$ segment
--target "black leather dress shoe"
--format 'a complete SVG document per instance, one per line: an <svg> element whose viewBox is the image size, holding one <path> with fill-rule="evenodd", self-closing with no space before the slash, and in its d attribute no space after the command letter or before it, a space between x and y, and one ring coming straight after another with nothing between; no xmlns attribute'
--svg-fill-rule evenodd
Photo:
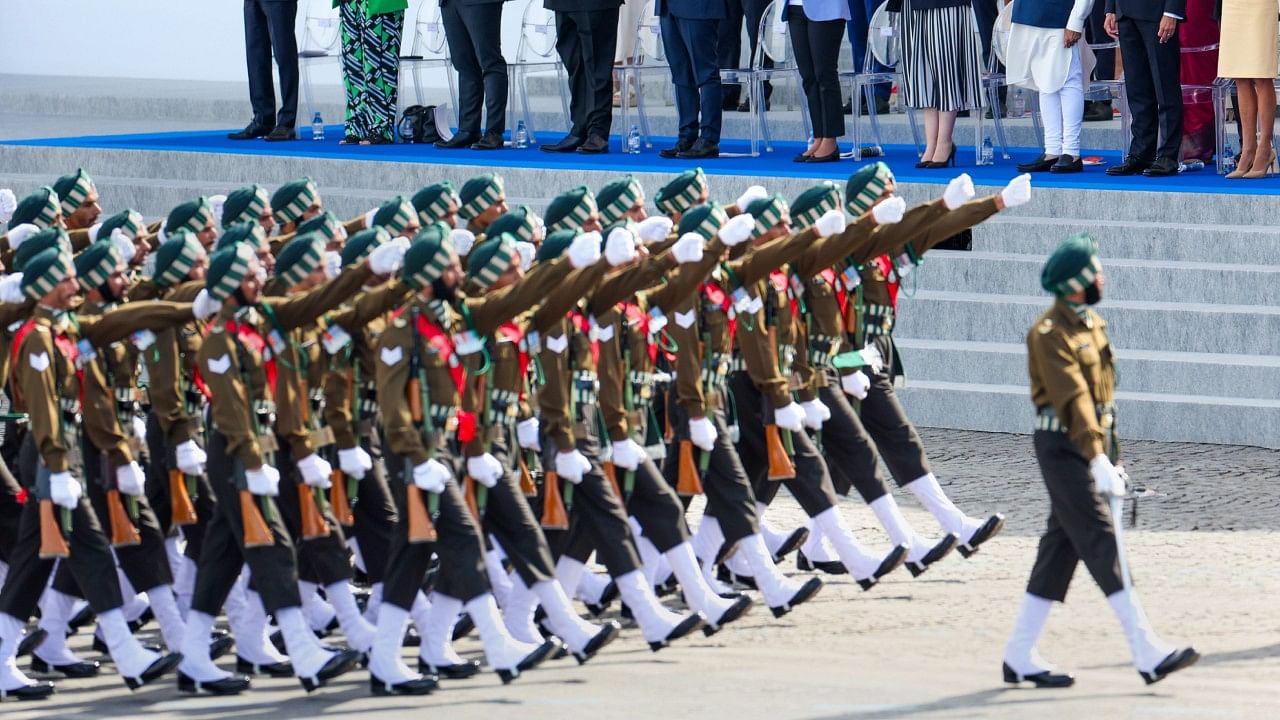
<svg viewBox="0 0 1280 720"><path fill-rule="evenodd" d="M110 658L110 651L106 643L102 639L95 636L91 647L96 652L98 652ZM164 651L159 645L143 643L141 647L145 650L156 653L160 653Z"/></svg>
<svg viewBox="0 0 1280 720"><path fill-rule="evenodd" d="M1051 173L1065 174L1082 172L1084 167L1082 160L1079 156L1073 156L1064 154L1058 158L1058 160L1050 169Z"/></svg>
<svg viewBox="0 0 1280 720"><path fill-rule="evenodd" d="M169 653L156 660L137 677L123 677L125 684L131 690L135 690L147 684L176 669L183 659L182 653Z"/></svg>
<svg viewBox="0 0 1280 720"><path fill-rule="evenodd" d="M720 617L715 619L714 625L709 618L702 628L704 636L710 637L726 625L740 618L748 612L752 606L752 600L743 594L732 603Z"/></svg>
<svg viewBox="0 0 1280 720"><path fill-rule="evenodd" d="M682 159L706 159L719 157L719 145L718 141L711 141L704 138L699 138L689 149L678 154L678 157Z"/></svg>
<svg viewBox="0 0 1280 720"><path fill-rule="evenodd" d="M433 146L439 149L458 149L467 148L479 141L479 135L471 133L459 133L449 139L436 142Z"/></svg>
<svg viewBox="0 0 1280 720"><path fill-rule="evenodd" d="M817 561L809 559L801 550L797 556L797 569L805 572L820 571L826 574L835 575L840 575L847 574L847 570L843 564L838 561Z"/></svg>
<svg viewBox="0 0 1280 720"><path fill-rule="evenodd" d="M128 622L129 631L135 634L138 632L154 619L154 612L148 607L134 620Z"/></svg>
<svg viewBox="0 0 1280 720"><path fill-rule="evenodd" d="M1176 159L1164 158L1157 158L1150 166L1143 171L1143 175L1147 177L1168 177L1177 175L1179 172L1180 164Z"/></svg>
<svg viewBox="0 0 1280 720"><path fill-rule="evenodd" d="M291 663L287 661L277 663L255 664L237 655L236 662L236 672L251 676L260 674L275 678L291 677L294 673Z"/></svg>
<svg viewBox="0 0 1280 720"><path fill-rule="evenodd" d="M1048 157L1043 153L1036 159L1029 162L1019 164L1015 167L1019 173L1048 172L1058 161L1058 157Z"/></svg>
<svg viewBox="0 0 1280 720"><path fill-rule="evenodd" d="M425 676L394 684L385 682L379 679L371 673L370 678L370 686L372 694L381 696L402 695L426 695L437 689L438 683L435 679Z"/></svg>
<svg viewBox="0 0 1280 720"><path fill-rule="evenodd" d="M570 134L557 143L549 145L540 145L540 150L546 152L561 153L572 152L582 145L584 141L582 137Z"/></svg>
<svg viewBox="0 0 1280 720"><path fill-rule="evenodd" d="M1003 681L1012 684L1017 684L1024 681L1033 683L1036 687L1045 688L1062 688L1071 687L1074 683L1074 677L1069 674L1046 671L1029 675L1019 675L1006 663L1002 663Z"/></svg>
<svg viewBox="0 0 1280 720"><path fill-rule="evenodd" d="M702 616L697 613L692 613L668 633L668 635L662 640L648 643L652 652L657 652L667 646L673 641L684 637L694 632L703 626L704 622Z"/></svg>
<svg viewBox="0 0 1280 720"><path fill-rule="evenodd" d="M869 589L878 583L879 579L893 571L903 564L908 553L908 547L905 545L898 545L884 558L872 577L857 580L857 582L864 591Z"/></svg>
<svg viewBox="0 0 1280 720"><path fill-rule="evenodd" d="M823 583L821 579L814 577L808 580L787 602L779 606L773 606L770 609L775 618L781 617L788 613L796 606L810 599L818 593L823 588Z"/></svg>
<svg viewBox="0 0 1280 720"><path fill-rule="evenodd" d="M0 701L9 698L13 698L21 701L45 699L54 694L54 683L46 681L44 682L37 682L11 690L6 690L0 689Z"/></svg>
<svg viewBox="0 0 1280 720"><path fill-rule="evenodd" d="M774 556L774 561L776 565L781 559L800 548L807 540L809 536L809 532L808 528L802 526L795 529L779 547Z"/></svg>
<svg viewBox="0 0 1280 720"><path fill-rule="evenodd" d="M20 657L28 655L32 653L34 649L44 642L48 634L46 630L40 628L36 628L25 634L20 642L16 651L16 657Z"/></svg>
<svg viewBox="0 0 1280 720"><path fill-rule="evenodd" d="M227 138L233 140L246 140L264 137L273 131L274 126L261 124L255 121L248 124L243 130L233 133L228 133Z"/></svg>
<svg viewBox="0 0 1280 720"><path fill-rule="evenodd" d="M841 158L840 150L837 149L828 154L820 156L816 155L810 156L806 163L825 163L838 162Z"/></svg>
<svg viewBox="0 0 1280 720"><path fill-rule="evenodd" d="M1175 651L1168 656L1151 672L1139 672L1147 685L1158 682L1174 672L1194 665L1200 658L1199 654L1193 647L1187 647Z"/></svg>
<svg viewBox="0 0 1280 720"><path fill-rule="evenodd" d="M694 144L694 139L690 138L679 138L675 146L668 148L659 151L659 156L666 159L676 158L682 153L690 149Z"/></svg>
<svg viewBox="0 0 1280 720"><path fill-rule="evenodd" d="M223 635L218 637L213 637L210 642L209 652L210 658L215 660L224 656L231 650L234 645L234 639L228 635Z"/></svg>
<svg viewBox="0 0 1280 720"><path fill-rule="evenodd" d="M364 654L358 651L348 649L337 651L332 657L317 673L314 677L299 677L300 682L306 692L310 693L319 688L324 686L328 681L345 673L352 669Z"/></svg>
<svg viewBox="0 0 1280 720"><path fill-rule="evenodd" d="M402 647L420 647L421 643L421 637L413 626L409 626L406 630L404 637L402 640Z"/></svg>
<svg viewBox="0 0 1280 720"><path fill-rule="evenodd" d="M616 584L611 579L602 592L599 601L595 603L584 603L590 614L594 617L598 617L608 610L613 601L618 598L619 592Z"/></svg>
<svg viewBox="0 0 1280 720"><path fill-rule="evenodd" d="M598 135L590 135L577 149L577 153L588 154L604 154L608 152L609 148L609 140Z"/></svg>
<svg viewBox="0 0 1280 720"><path fill-rule="evenodd" d="M958 544L958 536L953 533L948 533L922 558L918 561L905 563L912 576L917 577L924 573L930 565L937 562L947 556Z"/></svg>
<svg viewBox="0 0 1280 720"><path fill-rule="evenodd" d="M731 571L724 565L717 566L717 578L721 583L736 584L754 590L758 589L755 581L752 576L740 575Z"/></svg>
<svg viewBox="0 0 1280 720"><path fill-rule="evenodd" d="M580 665L584 664L602 649L618 637L621 631L621 625L615 621L608 621L602 625L601 630L589 641L581 652L574 653L574 657Z"/></svg>
<svg viewBox="0 0 1280 720"><path fill-rule="evenodd" d="M45 674L57 672L70 679L80 679L98 676L102 664L96 661L82 661L61 665L55 665L47 662L37 656L33 656L30 665L32 672Z"/></svg>
<svg viewBox="0 0 1280 720"><path fill-rule="evenodd" d="M475 628L475 624L469 614L463 613L459 617L454 626L451 638L454 642L469 635Z"/></svg>
<svg viewBox="0 0 1280 720"><path fill-rule="evenodd" d="M418 664L418 672L424 675L434 675L444 679L460 680L473 677L479 673L481 668L481 662L473 660L458 664L433 666L427 663L420 658Z"/></svg>
<svg viewBox="0 0 1280 720"><path fill-rule="evenodd" d="M1106 174L1110 176L1129 176L1139 174L1146 170L1150 166L1150 162L1129 156L1121 164L1112 166L1107 168Z"/></svg>
<svg viewBox="0 0 1280 720"><path fill-rule="evenodd" d="M212 695L235 695L249 689L251 684L250 678L244 675L233 675L219 680L207 682L196 681L180 671L177 676L178 690L183 693L198 694L202 691Z"/></svg>
<svg viewBox="0 0 1280 720"><path fill-rule="evenodd" d="M93 622L96 616L91 607L86 606L76 613L67 623L70 633L78 632L82 627Z"/></svg>
<svg viewBox="0 0 1280 720"><path fill-rule="evenodd" d="M1000 532L1003 527L1005 520L1003 514L997 513L990 517L971 537L967 543L961 543L958 548L961 556L967 558L976 553L979 547Z"/></svg>
<svg viewBox="0 0 1280 720"><path fill-rule="evenodd" d="M297 136L296 131L292 128L277 126L268 133L264 138L265 141L270 142L290 141L297 140Z"/></svg>
<svg viewBox="0 0 1280 720"><path fill-rule="evenodd" d="M493 150L502 149L506 146L502 133L490 132L483 136L469 147L474 150ZM403 694L422 694L420 693L400 693Z"/></svg>

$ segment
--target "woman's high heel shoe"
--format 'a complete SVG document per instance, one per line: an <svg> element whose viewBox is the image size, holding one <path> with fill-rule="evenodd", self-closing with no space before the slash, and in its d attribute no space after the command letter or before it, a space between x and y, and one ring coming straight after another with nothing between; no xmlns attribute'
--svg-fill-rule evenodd
<svg viewBox="0 0 1280 720"><path fill-rule="evenodd" d="M956 152L956 146L953 145L952 149L946 161L938 161L926 163L922 167L926 169L940 169L955 166Z"/></svg>
<svg viewBox="0 0 1280 720"><path fill-rule="evenodd" d="M1242 151L1239 159L1234 170L1225 176L1228 179L1239 179L1244 177L1252 168L1252 163L1255 152L1251 151Z"/></svg>
<svg viewBox="0 0 1280 720"><path fill-rule="evenodd" d="M1259 169L1251 169L1243 175L1243 179L1261 179L1272 175L1280 170L1277 166L1277 154L1273 148L1270 154L1270 159L1265 168Z"/></svg>

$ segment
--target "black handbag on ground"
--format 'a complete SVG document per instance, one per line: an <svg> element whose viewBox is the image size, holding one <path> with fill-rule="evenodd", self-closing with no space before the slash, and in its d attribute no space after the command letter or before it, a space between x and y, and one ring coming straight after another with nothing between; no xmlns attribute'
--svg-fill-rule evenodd
<svg viewBox="0 0 1280 720"><path fill-rule="evenodd" d="M397 126L399 136L402 143L434 143L444 139L436 127L436 105L414 105L406 108Z"/></svg>

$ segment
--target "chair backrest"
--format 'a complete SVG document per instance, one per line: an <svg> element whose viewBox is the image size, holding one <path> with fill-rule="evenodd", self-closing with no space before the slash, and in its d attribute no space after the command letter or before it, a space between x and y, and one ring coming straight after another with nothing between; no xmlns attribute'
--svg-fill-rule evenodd
<svg viewBox="0 0 1280 720"><path fill-rule="evenodd" d="M303 18L303 34L302 41L299 45L299 52L338 51L341 29L338 9L332 6L331 0L305 0L305 12Z"/></svg>
<svg viewBox="0 0 1280 720"><path fill-rule="evenodd" d="M648 60L656 64L666 63L665 48L662 41L660 19L655 13L656 0L648 0L638 18L636 30L635 55L635 64L642 65Z"/></svg>
<svg viewBox="0 0 1280 720"><path fill-rule="evenodd" d="M439 5L435 0L414 0L417 4L413 22L415 36L412 45L413 55L423 59L444 59L448 57L448 48Z"/></svg>
<svg viewBox="0 0 1280 720"><path fill-rule="evenodd" d="M992 32L992 52L987 61L988 65L987 69L989 73L995 73L999 64L1005 64L1006 54L1011 33L1013 4L1009 3L1002 8L995 21Z"/></svg>
<svg viewBox="0 0 1280 720"><path fill-rule="evenodd" d="M559 59L556 52L556 28L554 12L543 7L542 0L529 0L523 11L520 36L516 56L516 63L532 61L536 62Z"/></svg>
<svg viewBox="0 0 1280 720"><path fill-rule="evenodd" d="M757 37L757 46L753 48L750 68L757 70L763 69L766 57L772 60L774 69L782 69L794 67L795 63L789 35L785 24L777 23L777 0L766 5L762 15Z"/></svg>
<svg viewBox="0 0 1280 720"><path fill-rule="evenodd" d="M889 12L887 0L874 11L868 25L867 52L865 53L862 73L874 73L876 61L887 68L896 68L900 60L901 48L901 33L902 13Z"/></svg>

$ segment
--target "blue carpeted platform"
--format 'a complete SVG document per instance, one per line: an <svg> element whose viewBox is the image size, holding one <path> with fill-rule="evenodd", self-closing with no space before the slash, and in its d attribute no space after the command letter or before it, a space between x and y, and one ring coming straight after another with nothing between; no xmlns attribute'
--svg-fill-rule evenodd
<svg viewBox="0 0 1280 720"><path fill-rule="evenodd" d="M11 145L302 157L331 160L350 160L515 167L622 172L676 172L699 164L710 174L768 177L802 177L844 179L861 164L850 161L818 165L793 163L791 158L804 149L800 142L775 142L774 151L757 157L727 157L699 162L661 159L656 151L673 143L671 138L655 138L655 147L637 156L621 154L616 136L609 154L595 156L542 153L536 148L489 151L439 150L428 145L340 146L341 126L328 127L325 141L302 139L295 142L230 141L223 132L186 132L15 140L0 142ZM1104 174L1105 165L1120 161L1118 152L1085 152L1103 158L1103 165L1086 167L1084 173L1062 176L1046 173L1036 175L1037 187L1255 195L1280 194L1280 178L1257 180L1228 180L1215 174L1211 167L1170 178L1109 177ZM1002 185L1016 174L1015 163L1035 157L1039 152L1030 148L1014 151L1013 161L999 161L993 166L974 166L972 146L961 147L956 169L926 170L913 168L917 159L911 146L886 146L886 158L901 182L943 183L959 172L968 172L979 185ZM745 154L749 147L745 141L727 140L722 143L722 152ZM555 142L560 136L544 132L539 137L545 143Z"/></svg>

